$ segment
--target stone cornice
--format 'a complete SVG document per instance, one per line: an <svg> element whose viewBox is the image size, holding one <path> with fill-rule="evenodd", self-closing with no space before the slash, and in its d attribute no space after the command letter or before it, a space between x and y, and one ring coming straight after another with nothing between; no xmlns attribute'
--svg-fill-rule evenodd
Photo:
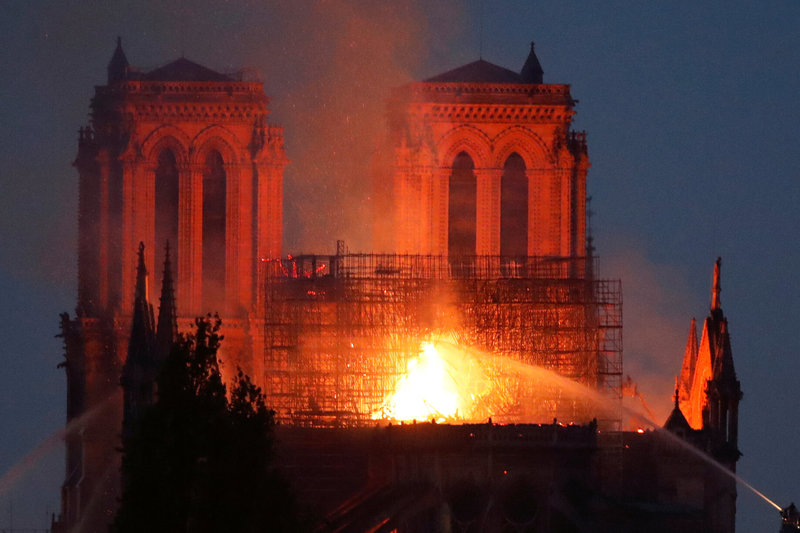
<svg viewBox="0 0 800 533"><path fill-rule="evenodd" d="M570 121L575 112L570 105L512 104L450 103L433 102L435 103L419 103L411 104L408 110L409 116L432 122L485 123L509 123L513 124L536 123L559 123Z"/></svg>
<svg viewBox="0 0 800 533"><path fill-rule="evenodd" d="M499 102L513 104L561 105L571 106L575 103L570 94L570 86L566 84L521 84L465 83L444 83L417 82L395 89L391 97L413 102L463 103Z"/></svg>
<svg viewBox="0 0 800 533"><path fill-rule="evenodd" d="M239 96L254 96L266 99L262 82L243 82L231 81L227 82L151 81L132 80L105 86L95 86L96 96L141 94L148 95L184 95L194 97L208 95L220 95L228 98Z"/></svg>
<svg viewBox="0 0 800 533"><path fill-rule="evenodd" d="M138 121L151 121L162 122L183 121L224 122L229 121L246 122L250 124L256 117L267 117L268 111L265 102L228 103L202 102L198 103L190 102L165 102L147 99L149 100L127 101L122 105L122 111L131 114Z"/></svg>

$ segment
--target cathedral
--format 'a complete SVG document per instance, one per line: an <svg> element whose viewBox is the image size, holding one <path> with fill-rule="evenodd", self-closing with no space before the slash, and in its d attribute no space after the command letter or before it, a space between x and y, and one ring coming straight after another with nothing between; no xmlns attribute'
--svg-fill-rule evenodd
<svg viewBox="0 0 800 533"><path fill-rule="evenodd" d="M269 103L261 82L244 72L220 73L183 58L147 72L130 65L119 41L108 66L106 85L96 86L88 125L80 130L76 163L79 182L78 298L74 316L62 315L69 422L80 421L82 430L68 437L61 512L52 531L107 531L120 499L120 445L125 423L153 401L152 383L159 363L146 346L167 346L199 316L217 312L223 319L222 374L241 368L261 387L279 422L279 463L322 531L735 531L736 482L703 457L709 456L733 473L738 459L738 402L743 397L734 369L727 321L721 307L721 260L715 264L710 310L698 341L693 320L670 417L661 429L627 433L621 426L622 328L620 282L597 278L594 251L586 224L586 183L589 164L586 133L571 130L576 103L567 84L547 84L533 46L519 72L481 60L393 90L387 97L387 134L380 149L387 160L375 170L375 247L389 253L352 253L340 242L334 255L290 256L282 248L282 185L287 159L281 127L269 124ZM398 388L431 345L440 348L452 374L469 375L475 389L461 395L452 411L440 406L403 418L395 405ZM162 274L159 314L153 313L147 267ZM462 354L471 350L479 364L464 369ZM560 383L565 380L587 392L571 396ZM554 377L533 379L532 367Z"/></svg>

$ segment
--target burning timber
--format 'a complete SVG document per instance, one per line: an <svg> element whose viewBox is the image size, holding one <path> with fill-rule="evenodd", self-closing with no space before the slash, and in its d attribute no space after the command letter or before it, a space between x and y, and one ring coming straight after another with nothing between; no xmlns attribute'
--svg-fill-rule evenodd
<svg viewBox="0 0 800 533"><path fill-rule="evenodd" d="M491 418L498 423L540 423L555 420L582 424L598 417L601 427L619 428L619 414L607 411L598 416L597 409L583 398L573 397L546 380L528 379L515 369L515 363L537 366L591 388L613 400L621 398L621 301L619 281L593 279L593 259L572 258L475 256L459 257L407 255L351 254L340 251L335 255L306 255L263 263L265 324L264 337L265 394L282 423L297 426L322 427L351 427L406 420L390 408L401 386L407 383L432 345L441 357L442 376L452 385L423 384L421 393L452 387L457 407L446 412L425 396L416 401L429 410L412 418L452 423L476 423Z"/></svg>

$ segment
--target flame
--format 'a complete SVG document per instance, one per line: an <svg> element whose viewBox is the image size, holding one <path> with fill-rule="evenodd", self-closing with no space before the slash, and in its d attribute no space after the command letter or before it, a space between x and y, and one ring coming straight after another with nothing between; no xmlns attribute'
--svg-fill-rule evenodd
<svg viewBox="0 0 800 533"><path fill-rule="evenodd" d="M424 343L419 356L408 362L406 374L401 377L394 390L380 410L372 415L372 419L387 419L401 421L424 420L433 420L440 422L457 419L465 419L478 396L469 390L470 376L465 374L464 369L446 359L432 343Z"/></svg>

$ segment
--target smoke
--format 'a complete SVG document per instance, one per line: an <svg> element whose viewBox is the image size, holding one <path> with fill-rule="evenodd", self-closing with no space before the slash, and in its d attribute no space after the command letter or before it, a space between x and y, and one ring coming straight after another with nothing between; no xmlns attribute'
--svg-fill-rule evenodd
<svg viewBox="0 0 800 533"><path fill-rule="evenodd" d="M671 410L675 376L679 375L693 310L702 309L699 296L691 293L684 275L674 267L653 263L645 254L643 245L609 250L609 254L601 256L602 276L622 279L623 286L624 354L624 375L630 375L654 416L657 423L663 424ZM639 400L632 400L628 407L640 412Z"/></svg>
<svg viewBox="0 0 800 533"><path fill-rule="evenodd" d="M344 239L352 250L372 251L373 187L370 164L376 157L378 142L385 134L385 101L391 89L414 80L427 56L433 30L432 21L441 10L459 11L450 2L432 10L417 2L318 2L285 5L277 9L282 35L287 37L280 61L283 69L290 69L292 80L273 96L274 117L286 127L287 151L292 164L286 170L284 203L285 251L321 253L332 249L335 239Z"/></svg>

